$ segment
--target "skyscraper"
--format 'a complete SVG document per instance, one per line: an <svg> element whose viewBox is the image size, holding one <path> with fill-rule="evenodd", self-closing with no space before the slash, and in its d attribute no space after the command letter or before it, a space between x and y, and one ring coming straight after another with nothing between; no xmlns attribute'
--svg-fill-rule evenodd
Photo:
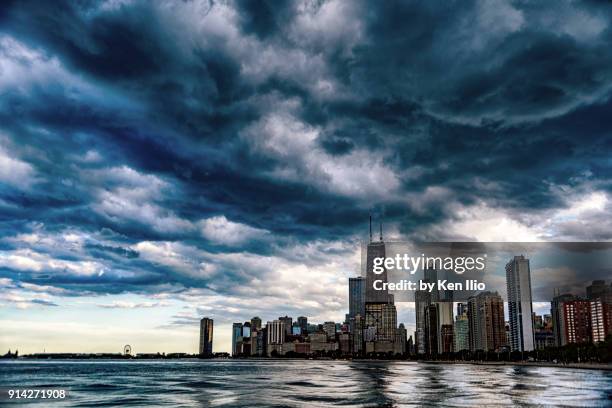
<svg viewBox="0 0 612 408"><path fill-rule="evenodd" d="M454 323L454 351L459 352L457 351L469 350L469 331L467 311L467 304L462 304L466 307L461 309L462 313L456 316L456 319Z"/></svg>
<svg viewBox="0 0 612 408"><path fill-rule="evenodd" d="M612 334L612 304L610 303L603 302L601 298L590 301L590 313L591 319L592 341L595 343L600 342L605 340L606 336Z"/></svg>
<svg viewBox="0 0 612 408"><path fill-rule="evenodd" d="M439 302L437 302L438 309L438 352L441 353L450 352L454 347L451 341L450 349L447 343L448 343L449 336L452 337L453 326L454 322L453 315L453 298L452 291L447 290L445 291L440 291L438 295L439 297ZM443 334L444 331L446 334L446 338Z"/></svg>
<svg viewBox="0 0 612 408"><path fill-rule="evenodd" d="M565 320L563 304L576 298L570 294L564 294L562 295L558 295L554 297L551 303L551 313L553 328L553 332L555 340L555 345L558 347L568 344L567 332L565 324Z"/></svg>
<svg viewBox="0 0 612 408"><path fill-rule="evenodd" d="M406 355L408 351L407 337L407 331L404 324L400 323L396 331L396 337L394 347L394 354Z"/></svg>
<svg viewBox="0 0 612 408"><path fill-rule="evenodd" d="M607 286L604 280L595 280L586 288L587 298L590 302L591 334L592 341L595 343L605 340L606 336L612 334L612 286Z"/></svg>
<svg viewBox="0 0 612 408"><path fill-rule="evenodd" d="M612 287L605 284L605 280L594 280L591 285L587 286L586 291L588 300L592 300L601 299L605 303L612 303Z"/></svg>
<svg viewBox="0 0 612 408"><path fill-rule="evenodd" d="M385 257L385 244L383 240L382 229L381 224L379 241L375 242L372 241L372 233L371 216L370 219L370 241L367 246L366 258L365 301L365 329L369 333L364 336L366 342L374 340L374 344L366 345L366 352L373 347L373 351L393 350L393 344L395 337L397 326L397 312L393 300L393 296L389 294L387 290L375 290L373 284L375 280L388 281L386 269L380 274L374 274L374 259L380 257Z"/></svg>
<svg viewBox="0 0 612 408"><path fill-rule="evenodd" d="M242 323L233 323L232 328L232 356L236 356L241 353L242 331Z"/></svg>
<svg viewBox="0 0 612 408"><path fill-rule="evenodd" d="M361 355L363 351L364 335L364 320L362 316L358 314L353 318L352 323L353 352L357 355Z"/></svg>
<svg viewBox="0 0 612 408"><path fill-rule="evenodd" d="M267 335L268 333L267 342L269 344L281 344L284 342L286 330L285 327L285 322L281 320L276 320L267 323Z"/></svg>
<svg viewBox="0 0 612 408"><path fill-rule="evenodd" d="M444 340L448 341L448 326L452 327L454 322L453 315L453 295L451 290L438 290L436 285L432 291L428 293L429 296L427 300L432 304L436 305L437 317L437 323L438 325L436 338L438 342L438 354L443 353L449 348L444 344ZM427 266L424 270L424 282L437 283L438 279L438 271L433 264ZM442 335L443 327L446 332L447 336L445 339ZM423 299L422 295L419 299Z"/></svg>
<svg viewBox="0 0 612 408"><path fill-rule="evenodd" d="M326 334L329 340L330 339L334 339L335 337L336 330L336 326L335 322L331 321L327 321L329 322L324 322L323 326L323 330Z"/></svg>
<svg viewBox="0 0 612 408"><path fill-rule="evenodd" d="M262 325L262 319L256 316L252 318L250 322L251 328L252 331L256 331L261 329Z"/></svg>
<svg viewBox="0 0 612 408"><path fill-rule="evenodd" d="M212 319L206 317L200 320L200 335L199 350L199 354L203 356L211 356L213 352L213 319Z"/></svg>
<svg viewBox="0 0 612 408"><path fill-rule="evenodd" d="M378 326L377 335L378 340L394 342L395 337L397 326L397 311L395 305L391 303L387 303L382 305L381 314L381 324Z"/></svg>
<svg viewBox="0 0 612 408"><path fill-rule="evenodd" d="M485 351L495 351L499 350L506 345L506 339L504 313L504 305L503 300L497 292L483 292L475 296L471 296L468 300L468 314L469 336L470 351L484 350Z"/></svg>
<svg viewBox="0 0 612 408"><path fill-rule="evenodd" d="M303 316L301 316L297 318L297 321L301 331L302 336L303 335L307 335L308 333L308 321L307 317Z"/></svg>
<svg viewBox="0 0 612 408"><path fill-rule="evenodd" d="M357 314L364 315L365 311L365 281L363 277L354 277L349 279L349 319L354 318Z"/></svg>
<svg viewBox="0 0 612 408"><path fill-rule="evenodd" d="M285 332L286 336L291 335L292 329L292 317L286 316L282 317L279 317L278 320L284 322Z"/></svg>
<svg viewBox="0 0 612 408"><path fill-rule="evenodd" d="M392 303L392 296L390 296L387 289L381 290L374 290L374 283L377 279L383 282L388 282L387 271L385 267L380 274L374 274L374 258L384 258L386 255L385 245L382 234L382 225L381 229L379 241L372 241L371 219L370 222L370 241L367 246L366 255L366 260L365 299L366 305L369 303L376 303L380 304L385 303Z"/></svg>
<svg viewBox="0 0 612 408"><path fill-rule="evenodd" d="M467 316L467 304L463 302L458 302L457 305L456 312L457 316L462 316L460 315L466 314Z"/></svg>
<svg viewBox="0 0 612 408"><path fill-rule="evenodd" d="M248 321L244 323L242 327L242 337L245 338L250 338L251 332L251 325L249 321Z"/></svg>
<svg viewBox="0 0 612 408"><path fill-rule="evenodd" d="M450 353L454 352L454 332L452 324L445 324L440 326L439 335L439 340L438 342L441 347L439 347L439 352L443 354Z"/></svg>
<svg viewBox="0 0 612 408"><path fill-rule="evenodd" d="M438 272L432 265L428 265L423 271L424 276L422 281L432 283L437 283L438 277ZM433 290L430 291L431 297L431 302L438 302L440 299L440 292L437 286L434 286Z"/></svg>
<svg viewBox="0 0 612 408"><path fill-rule="evenodd" d="M591 326L590 303L588 300L578 299L564 302L562 307L563 313L565 332L565 337L568 343L578 343L576 344L589 343L592 341L591 337L592 333Z"/></svg>
<svg viewBox="0 0 612 408"><path fill-rule="evenodd" d="M424 312L425 324L425 352L427 355L434 356L438 354L438 341L439 343L438 335L439 331L438 330L438 309L437 304L431 304L425 308Z"/></svg>
<svg viewBox="0 0 612 408"><path fill-rule="evenodd" d="M285 340L286 330L285 325L286 325L285 321L279 320L275 320L271 322L267 322L266 328L266 332L267 336L266 343L267 348L266 355L273 355L273 351L277 353L282 350L282 345Z"/></svg>
<svg viewBox="0 0 612 408"><path fill-rule="evenodd" d="M508 298L510 333L510 346L513 351L531 351L535 349L534 333L532 315L532 297L529 260L522 255L513 257L506 265L507 292Z"/></svg>
<svg viewBox="0 0 612 408"><path fill-rule="evenodd" d="M437 332L435 338L438 342L438 353L442 352L441 333L441 326L444 324L452 324L453 320L452 315L452 310L453 306L452 299L452 295L446 291L440 293L436 286L432 291L415 291L416 332L417 354L431 354L432 352L428 347L431 338L434 338L427 331L435 329ZM438 281L438 271L429 264L424 270L423 282L433 283ZM426 320L425 313L426 308L433 304L436 305L436 315L437 328L432 328L428 326L432 319ZM434 313L432 309L429 313Z"/></svg>
<svg viewBox="0 0 612 408"><path fill-rule="evenodd" d="M242 329L242 335L241 339L242 339L241 345L242 345L241 349L238 354L249 355L251 354L251 326L250 321L248 321L243 324Z"/></svg>
<svg viewBox="0 0 612 408"><path fill-rule="evenodd" d="M252 331L251 336L251 355L262 356L266 355L267 349L267 329L264 327L262 327L256 331Z"/></svg>
<svg viewBox="0 0 612 408"><path fill-rule="evenodd" d="M416 348L416 354L426 354L427 350L426 341L426 329L425 310L431 303L431 294L427 291L416 290L415 293L415 304L416 326L415 334Z"/></svg>

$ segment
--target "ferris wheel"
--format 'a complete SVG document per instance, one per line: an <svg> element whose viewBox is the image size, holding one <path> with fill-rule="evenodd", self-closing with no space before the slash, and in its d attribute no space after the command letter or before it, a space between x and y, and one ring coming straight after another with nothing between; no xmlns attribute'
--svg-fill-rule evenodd
<svg viewBox="0 0 612 408"><path fill-rule="evenodd" d="M131 356L132 350L132 348L129 344L124 346L123 352L125 356Z"/></svg>

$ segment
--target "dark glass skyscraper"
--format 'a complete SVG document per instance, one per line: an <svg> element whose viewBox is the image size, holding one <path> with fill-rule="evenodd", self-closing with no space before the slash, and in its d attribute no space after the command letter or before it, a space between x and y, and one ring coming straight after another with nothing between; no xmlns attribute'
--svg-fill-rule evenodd
<svg viewBox="0 0 612 408"><path fill-rule="evenodd" d="M557 294L553 299L551 303L551 314L553 326L553 331L555 339L555 345L558 347L564 346L568 344L566 333L564 310L563 303L575 300L575 297L571 294Z"/></svg>
<svg viewBox="0 0 612 408"><path fill-rule="evenodd" d="M236 356L237 355L241 352L242 332L242 323L233 323L232 328L232 356Z"/></svg>
<svg viewBox="0 0 612 408"><path fill-rule="evenodd" d="M359 315L364 316L365 312L365 281L363 277L356 277L352 278L349 278L349 319L354 317L359 314Z"/></svg>
<svg viewBox="0 0 612 408"><path fill-rule="evenodd" d="M200 333L199 354L205 356L212 356L213 351L213 320L206 317L200 320Z"/></svg>
<svg viewBox="0 0 612 408"><path fill-rule="evenodd" d="M435 289L431 291L423 291L419 290L415 291L415 304L416 326L416 338L417 354L430 354L428 342L431 338L427 332L428 328L426 320L425 311L430 305L438 300L438 290ZM423 275L423 282L437 282L437 271L433 268L424 268ZM438 322L437 317L436 318L436 322Z"/></svg>
<svg viewBox="0 0 612 408"><path fill-rule="evenodd" d="M425 308L424 312L425 326L425 354L432 356L439 354L438 353L438 304L431 304Z"/></svg>
<svg viewBox="0 0 612 408"><path fill-rule="evenodd" d="M301 316L297 318L297 322L300 328L301 334L304 335L308 334L308 321L307 317L303 316Z"/></svg>

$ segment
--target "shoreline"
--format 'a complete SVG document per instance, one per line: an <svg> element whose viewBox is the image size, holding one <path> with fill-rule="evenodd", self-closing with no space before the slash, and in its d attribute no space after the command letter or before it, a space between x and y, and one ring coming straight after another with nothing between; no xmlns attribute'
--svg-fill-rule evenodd
<svg viewBox="0 0 612 408"><path fill-rule="evenodd" d="M293 361L323 361L328 362L332 361L363 362L395 362L419 364L454 365L498 366L546 367L549 368L562 368L596 370L612 371L612 364L588 363L570 363L564 364L548 362L539 362L519 361L515 362L501 361L451 361L429 360L406 360L384 359L331 359L275 358L248 357L244 358L213 358L209 359L187 358L151 358L139 359L121 358L117 359L111 358L29 358L7 359L0 359L0 363L5 362L39 362L43 361L70 362L101 362L108 361L115 362L119 361L126 362L131 361L142 362L153 361L157 362L164 361L172 362L183 361Z"/></svg>
<svg viewBox="0 0 612 408"><path fill-rule="evenodd" d="M455 364L473 365L492 366L515 366L538 367L563 368L597 370L612 371L612 364L588 363L567 363L567 364L547 362L537 362L521 361L517 362L497 361L433 361L425 360L424 363L448 365Z"/></svg>

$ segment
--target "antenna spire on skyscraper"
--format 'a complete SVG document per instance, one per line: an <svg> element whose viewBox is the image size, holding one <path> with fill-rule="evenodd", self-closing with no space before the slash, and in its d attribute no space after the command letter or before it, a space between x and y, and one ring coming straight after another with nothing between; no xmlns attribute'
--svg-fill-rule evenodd
<svg viewBox="0 0 612 408"><path fill-rule="evenodd" d="M372 241L372 217L370 213L369 220L369 238L370 244Z"/></svg>
<svg viewBox="0 0 612 408"><path fill-rule="evenodd" d="M383 239L382 226L382 222L380 222L380 240L382 243Z"/></svg>

